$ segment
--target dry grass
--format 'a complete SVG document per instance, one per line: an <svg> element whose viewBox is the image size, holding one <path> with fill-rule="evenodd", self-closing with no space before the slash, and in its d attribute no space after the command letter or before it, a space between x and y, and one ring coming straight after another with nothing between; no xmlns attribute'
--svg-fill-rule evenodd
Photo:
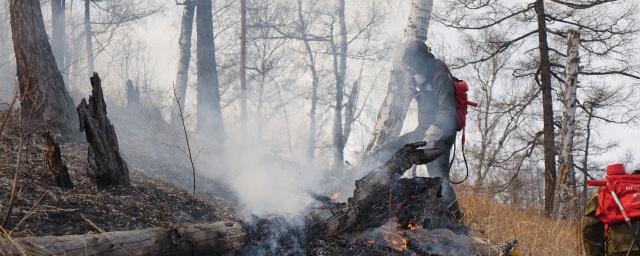
<svg viewBox="0 0 640 256"><path fill-rule="evenodd" d="M519 240L516 252L520 255L582 255L578 237L579 220L571 220L563 221L546 219L537 209L503 205L488 197L475 195L466 191L458 191L458 198L464 213L464 223L480 236L495 244L502 244L513 239Z"/></svg>

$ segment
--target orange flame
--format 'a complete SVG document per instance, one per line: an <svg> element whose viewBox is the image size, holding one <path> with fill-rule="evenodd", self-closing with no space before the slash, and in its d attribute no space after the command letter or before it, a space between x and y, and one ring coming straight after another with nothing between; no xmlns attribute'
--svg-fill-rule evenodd
<svg viewBox="0 0 640 256"><path fill-rule="evenodd" d="M385 236L384 237L384 238L387 242L393 246L395 250L399 251L403 251L407 249L407 239L403 237L400 237L397 239L389 235Z"/></svg>
<svg viewBox="0 0 640 256"><path fill-rule="evenodd" d="M412 230L419 229L417 228L422 228L422 226L420 225L413 225L410 223L409 225L408 223L407 229L411 231Z"/></svg>
<svg viewBox="0 0 640 256"><path fill-rule="evenodd" d="M336 200L337 200L341 193L340 192L337 192L333 193L330 197L330 199L335 201Z"/></svg>

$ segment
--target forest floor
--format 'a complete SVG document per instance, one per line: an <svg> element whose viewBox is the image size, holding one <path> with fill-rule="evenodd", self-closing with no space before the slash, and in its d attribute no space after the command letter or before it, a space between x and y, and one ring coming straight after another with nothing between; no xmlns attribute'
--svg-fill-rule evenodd
<svg viewBox="0 0 640 256"><path fill-rule="evenodd" d="M491 243L503 243L512 239L519 240L515 250L521 255L583 255L579 237L579 219L559 220L546 218L540 210L533 207L527 207L501 204L494 199L487 196L478 195L466 189L457 189L458 198L464 215L463 224L472 230L478 235L486 239Z"/></svg>
<svg viewBox="0 0 640 256"><path fill-rule="evenodd" d="M239 220L234 212L237 202L232 193L224 184L209 178L198 176L198 187L196 197L189 190L192 180L190 169L185 168L184 157L171 148L176 142L168 138L176 136L164 131L158 131L163 126L138 124L118 131L121 149L130 169L131 187L98 191L86 172L87 145L83 137L78 141L61 143L62 154L76 188L68 190L57 188L46 169L42 134L45 130L41 127L18 127L12 122L0 135L0 188L0 223L6 211L14 178L17 177L17 197L4 231L13 237L96 233L108 231L130 230L187 223L202 223L223 220ZM520 255L581 255L578 234L579 220L558 221L546 219L536 208L502 204L487 196L480 196L463 189L458 189L459 200L464 214L463 223L477 235L486 239L493 244L502 244L513 239L519 240L516 250ZM132 123L131 119L122 116L113 121L123 124ZM168 147L149 146L164 144Z"/></svg>
<svg viewBox="0 0 640 256"><path fill-rule="evenodd" d="M12 237L78 234L168 226L174 224L211 222L221 220L235 220L232 202L224 198L227 192L220 183L198 176L200 185L209 190L200 192L194 197L191 192L157 178L158 172L148 169L134 161L129 162L131 186L127 188L117 188L106 191L99 191L86 173L87 144L83 142L69 142L60 144L63 157L69 169L75 188L68 190L57 188L46 169L42 135L44 129L36 127L18 128L10 124L0 136L0 188L0 210L0 223L9 203L13 181L16 176L17 196L5 229ZM190 173L168 173L164 170L164 177L173 176L177 181L188 180ZM156 161L156 166L162 166L163 162ZM171 162L171 159L165 158L165 162ZM145 159L137 159L142 163Z"/></svg>

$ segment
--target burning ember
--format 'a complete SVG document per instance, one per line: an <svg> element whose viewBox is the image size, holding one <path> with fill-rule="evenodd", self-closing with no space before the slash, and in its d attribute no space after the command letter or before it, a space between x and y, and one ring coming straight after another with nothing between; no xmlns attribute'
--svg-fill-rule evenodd
<svg viewBox="0 0 640 256"><path fill-rule="evenodd" d="M422 226L420 225L412 225L411 223L409 224L408 225L406 229L408 229L410 231L420 228L422 228Z"/></svg>
<svg viewBox="0 0 640 256"><path fill-rule="evenodd" d="M340 192L337 192L333 193L330 197L331 200L336 201L339 197L341 193Z"/></svg>
<svg viewBox="0 0 640 256"><path fill-rule="evenodd" d="M406 250L407 248L407 243L408 245L407 239L403 237L403 234L398 234L394 235L392 234L390 235L385 235L384 238L396 251L400 251L401 252Z"/></svg>

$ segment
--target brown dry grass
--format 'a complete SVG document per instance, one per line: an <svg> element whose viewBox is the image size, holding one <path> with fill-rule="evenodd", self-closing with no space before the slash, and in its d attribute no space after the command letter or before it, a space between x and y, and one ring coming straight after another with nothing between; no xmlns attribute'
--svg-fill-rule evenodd
<svg viewBox="0 0 640 256"><path fill-rule="evenodd" d="M520 255L582 255L578 234L579 220L570 220L564 221L548 219L543 216L540 211L532 207L521 207L504 205L486 196L475 195L467 191L458 191L458 198L464 213L464 223L480 236L488 240L493 244L503 244L512 239L519 240L515 251Z"/></svg>

